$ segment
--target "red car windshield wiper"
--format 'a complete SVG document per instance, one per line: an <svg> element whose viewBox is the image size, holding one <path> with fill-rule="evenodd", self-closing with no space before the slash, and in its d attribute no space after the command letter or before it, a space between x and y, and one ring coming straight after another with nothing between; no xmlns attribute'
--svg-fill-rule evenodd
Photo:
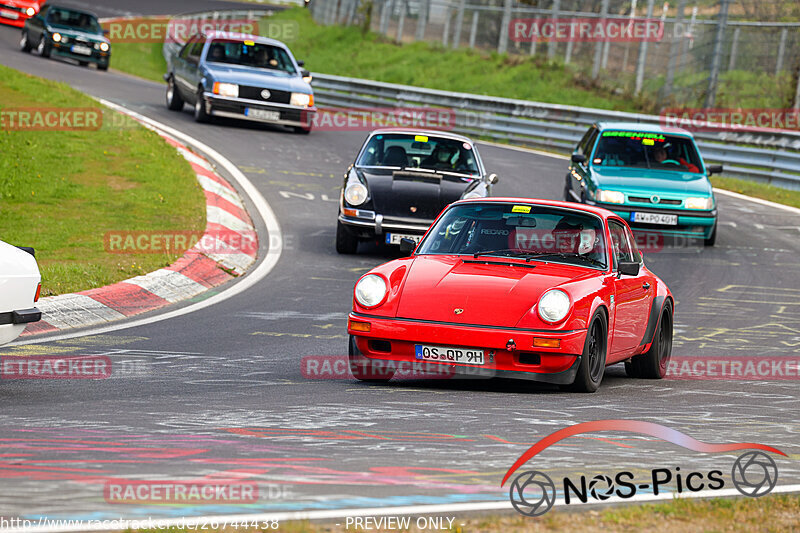
<svg viewBox="0 0 800 533"><path fill-rule="evenodd" d="M528 253L520 253L519 256L525 258L526 262L537 259L542 259L548 257L555 257L563 259L578 259L600 267L606 267L603 263L595 259L576 253L559 253L554 252L550 253L538 253L534 254Z"/></svg>

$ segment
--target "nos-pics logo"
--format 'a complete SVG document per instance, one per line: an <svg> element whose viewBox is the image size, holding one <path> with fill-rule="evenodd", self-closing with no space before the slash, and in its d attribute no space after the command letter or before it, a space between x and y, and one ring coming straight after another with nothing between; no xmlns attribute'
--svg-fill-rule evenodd
<svg viewBox="0 0 800 533"><path fill-rule="evenodd" d="M565 505L589 502L590 498L598 502L614 497L628 499L639 493L658 495L662 492L676 493L697 492L704 490L720 490L726 487L723 470L683 470L679 467L652 469L649 477L637 480L632 472L620 471L612 475L600 474L593 477L581 476L577 479L565 477L556 482L545 473L534 470L522 472L515 477L509 486L509 496L513 507L522 514L533 517L540 516L548 512L555 504L557 495L561 495ZM622 431L653 436L701 453L723 453L740 450L748 450L736 459L730 472L730 478L734 487L743 495L749 497L759 497L770 493L777 484L778 474L777 464L767 452L787 456L782 451L767 445L751 443L709 444L697 440L681 432L655 423L623 420L603 420L577 424L548 435L532 446L512 465L501 482L502 487L514 473L535 455L563 439L580 434L601 431Z"/></svg>

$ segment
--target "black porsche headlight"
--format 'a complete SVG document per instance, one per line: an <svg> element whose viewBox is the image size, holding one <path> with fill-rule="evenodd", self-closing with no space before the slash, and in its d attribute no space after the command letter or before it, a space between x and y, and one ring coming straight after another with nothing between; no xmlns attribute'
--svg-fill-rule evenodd
<svg viewBox="0 0 800 533"><path fill-rule="evenodd" d="M367 188L361 183L352 183L347 185L344 192L344 197L348 204L355 206L361 205L367 200L368 194Z"/></svg>

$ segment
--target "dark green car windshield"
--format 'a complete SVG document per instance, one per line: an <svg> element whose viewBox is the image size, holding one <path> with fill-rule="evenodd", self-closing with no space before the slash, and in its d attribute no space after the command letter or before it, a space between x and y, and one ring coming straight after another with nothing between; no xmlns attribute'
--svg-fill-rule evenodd
<svg viewBox="0 0 800 533"><path fill-rule="evenodd" d="M53 25L67 27L90 33L98 34L102 34L102 30L97 20L93 15L86 13L63 8L54 7L49 10L47 17L47 22Z"/></svg>
<svg viewBox="0 0 800 533"><path fill-rule="evenodd" d="M592 165L606 167L630 167L700 173L703 167L693 142L690 138L684 136L632 131L602 131L592 159Z"/></svg>

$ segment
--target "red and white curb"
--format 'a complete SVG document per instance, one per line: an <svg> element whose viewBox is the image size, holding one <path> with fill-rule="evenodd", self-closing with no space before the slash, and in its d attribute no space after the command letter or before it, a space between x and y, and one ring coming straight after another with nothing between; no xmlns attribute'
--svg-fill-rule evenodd
<svg viewBox="0 0 800 533"><path fill-rule="evenodd" d="M242 200L234 188L218 174L208 161L168 134L144 124L164 138L189 162L206 197L207 224L204 235L196 245L170 266L107 286L74 293L42 298L37 304L42 313L42 320L28 325L22 335L30 335L106 323L161 308L174 303L194 297L245 272L256 261L257 239L255 229ZM241 238L223 242L217 236L239 234Z"/></svg>

